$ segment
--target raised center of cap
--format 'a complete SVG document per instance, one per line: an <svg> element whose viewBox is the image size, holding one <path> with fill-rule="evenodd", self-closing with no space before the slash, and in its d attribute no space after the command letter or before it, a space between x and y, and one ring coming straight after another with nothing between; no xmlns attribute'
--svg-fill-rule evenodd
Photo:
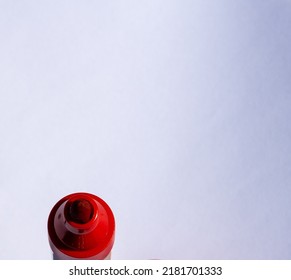
<svg viewBox="0 0 291 280"><path fill-rule="evenodd" d="M84 199L79 199L77 200L76 200L70 205L69 214L71 221L76 223L83 224L89 222L93 215L94 210L92 205L88 200Z"/></svg>

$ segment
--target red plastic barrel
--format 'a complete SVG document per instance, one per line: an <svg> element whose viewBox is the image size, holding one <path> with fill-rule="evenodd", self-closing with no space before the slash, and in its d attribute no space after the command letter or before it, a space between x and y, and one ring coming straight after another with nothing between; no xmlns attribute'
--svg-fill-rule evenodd
<svg viewBox="0 0 291 280"><path fill-rule="evenodd" d="M114 243L115 229L115 223L114 216L109 206L102 199L95 195L87 193L73 193L59 200L52 209L48 218L48 227L49 243L52 250L54 259L110 259L110 254Z"/></svg>

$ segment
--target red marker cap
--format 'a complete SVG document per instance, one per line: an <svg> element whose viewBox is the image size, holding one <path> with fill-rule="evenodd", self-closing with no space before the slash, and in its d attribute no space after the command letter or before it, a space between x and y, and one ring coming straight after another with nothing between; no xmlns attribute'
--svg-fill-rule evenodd
<svg viewBox="0 0 291 280"><path fill-rule="evenodd" d="M58 201L51 211L48 220L48 228L49 242L54 255L54 259L106 259L110 258L110 253L114 243L115 227L115 222L113 214L109 206L100 198L94 195L87 193L75 193L67 196Z"/></svg>

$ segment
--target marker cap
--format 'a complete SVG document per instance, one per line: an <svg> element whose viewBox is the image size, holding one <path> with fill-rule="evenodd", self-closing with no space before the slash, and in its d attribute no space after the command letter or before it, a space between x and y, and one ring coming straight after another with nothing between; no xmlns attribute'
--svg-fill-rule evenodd
<svg viewBox="0 0 291 280"><path fill-rule="evenodd" d="M48 228L49 242L55 259L105 259L109 256L114 243L115 227L115 222L113 214L109 206L100 197L87 193L73 193L59 200L52 209L48 218Z"/></svg>

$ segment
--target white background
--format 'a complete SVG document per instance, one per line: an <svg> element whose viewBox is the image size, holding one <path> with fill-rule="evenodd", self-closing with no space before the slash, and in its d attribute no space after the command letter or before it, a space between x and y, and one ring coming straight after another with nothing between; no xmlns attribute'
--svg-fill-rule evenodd
<svg viewBox="0 0 291 280"><path fill-rule="evenodd" d="M47 238L47 217L53 205L62 197L77 190L91 192L103 198L111 207L115 215L117 224L113 259L291 259L291 210L290 206L291 152L291 78L291 2L287 0L189 1L161 1L157 0L125 1L0 1L0 259L51 259Z"/></svg>

